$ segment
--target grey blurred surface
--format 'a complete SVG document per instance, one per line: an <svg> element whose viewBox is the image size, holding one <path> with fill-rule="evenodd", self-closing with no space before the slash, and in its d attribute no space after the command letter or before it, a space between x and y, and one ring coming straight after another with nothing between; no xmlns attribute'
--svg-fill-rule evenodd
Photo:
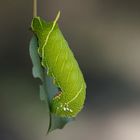
<svg viewBox="0 0 140 140"><path fill-rule="evenodd" d="M0 38L0 140L53 140L57 139L66 140L74 139L81 140L140 140L140 110L139 106L140 98L140 2L136 0L73 0L69 1L65 0L43 0L38 2L38 14L47 20L53 20L58 10L61 10L61 17L59 23L61 29L75 55L84 74L87 84L87 97L85 107L74 122L69 124L62 130L57 130L46 137L46 133L48 125L48 120L47 111L44 104L39 100L38 85L40 81L33 78L31 72L32 66L29 54L29 41L32 35L29 29L32 16L32 1L25 0L21 1L15 0L13 1L5 0L0 2L0 33L1 31Z"/></svg>

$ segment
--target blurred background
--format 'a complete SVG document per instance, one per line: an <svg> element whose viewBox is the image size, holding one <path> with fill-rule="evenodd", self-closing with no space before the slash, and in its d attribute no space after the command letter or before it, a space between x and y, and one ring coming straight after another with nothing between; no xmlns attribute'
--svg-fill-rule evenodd
<svg viewBox="0 0 140 140"><path fill-rule="evenodd" d="M53 0L42 0L38 1L38 15L48 20L53 20L59 10L61 10L61 16L59 23L61 29L75 55L84 74L87 85L87 97L84 110L79 114L75 121L69 124L62 130L56 130L46 137L46 133L48 126L48 115L45 106L39 99L39 86L40 81L32 77L32 64L29 55L29 42L32 34L29 30L32 17L32 0L13 0L1 0L0 3L0 82L0 140L72 140L140 140L140 71L140 1L136 0Z"/></svg>

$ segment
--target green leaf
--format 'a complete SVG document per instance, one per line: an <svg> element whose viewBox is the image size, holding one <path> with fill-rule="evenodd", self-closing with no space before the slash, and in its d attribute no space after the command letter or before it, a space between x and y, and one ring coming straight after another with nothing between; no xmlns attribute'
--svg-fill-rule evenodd
<svg viewBox="0 0 140 140"><path fill-rule="evenodd" d="M48 131L48 133L51 132L56 129L62 129L65 125L73 120L73 118L60 117L55 115L51 113L50 114L50 121ZM49 94L48 93L48 97L49 103L51 101L53 97L57 94L58 90L56 86L54 86L53 81L54 80L50 77L47 77L46 80L47 86L47 90Z"/></svg>
<svg viewBox="0 0 140 140"><path fill-rule="evenodd" d="M65 125L70 122L73 121L73 118L60 117L53 114L51 114L50 121L49 130L48 128L48 133L51 132L56 129L60 129L64 128Z"/></svg>
<svg viewBox="0 0 140 140"><path fill-rule="evenodd" d="M50 111L50 102L55 95L57 94L58 90L56 86L54 86L53 81L53 79L51 77L47 76L47 70L45 69L41 66L41 61L38 52L38 42L36 36L33 36L30 42L29 50L31 59L33 64L33 68L32 71L34 78L38 78L41 79L42 83L42 85L40 85L40 100L45 102L47 105L47 110L49 110L50 120L49 124L48 133L56 129L61 129L69 122L73 120L73 118L66 118L53 115Z"/></svg>
<svg viewBox="0 0 140 140"><path fill-rule="evenodd" d="M48 97L49 103L51 101L54 96L58 93L58 89L53 83L53 78L48 76L44 77L46 78L46 87L49 94L48 93Z"/></svg>
<svg viewBox="0 0 140 140"><path fill-rule="evenodd" d="M33 66L32 71L33 76L34 78L38 78L41 79L42 82L44 82L44 74L43 69L41 65L41 61L39 56L38 53L38 42L36 36L33 36L30 42L29 50L31 59L32 61ZM45 89L43 85L40 85L40 97L41 101L45 101L47 104L47 101Z"/></svg>
<svg viewBox="0 0 140 140"><path fill-rule="evenodd" d="M33 66L32 71L34 78L40 78L43 82L43 69L40 62L40 58L38 54L38 50L37 52L38 48L38 44L36 36L33 36L30 42L30 46L29 49L30 55L32 62Z"/></svg>

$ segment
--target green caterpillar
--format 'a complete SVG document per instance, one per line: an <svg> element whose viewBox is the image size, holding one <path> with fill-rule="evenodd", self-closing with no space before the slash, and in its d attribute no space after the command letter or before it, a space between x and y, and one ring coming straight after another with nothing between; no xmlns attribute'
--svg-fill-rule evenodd
<svg viewBox="0 0 140 140"><path fill-rule="evenodd" d="M86 90L86 86L82 73L76 60L66 41L63 36L58 26L57 22L59 18L60 14L60 12L59 12L54 22L46 22L42 19L39 17L34 17L31 24L31 28L35 35L37 36L39 45L38 51L40 56L42 60L42 67L47 68L48 74L49 75L54 79L55 83L58 87L60 89L60 93L55 96L52 100L50 104L51 110L51 112L59 116L64 117L75 117L80 111L83 107L85 99Z"/></svg>

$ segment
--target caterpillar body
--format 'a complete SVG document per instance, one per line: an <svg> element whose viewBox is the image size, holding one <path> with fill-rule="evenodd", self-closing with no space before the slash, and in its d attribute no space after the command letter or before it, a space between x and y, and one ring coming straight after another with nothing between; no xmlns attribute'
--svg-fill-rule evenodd
<svg viewBox="0 0 140 140"><path fill-rule="evenodd" d="M85 99L86 90L86 86L85 81L83 77L83 75L75 58L72 52L69 47L67 42L64 38L58 26L57 21L60 15L60 12L59 12L54 22L46 22L42 19L39 17L34 17L32 21L31 28L35 35L37 36L39 45L38 51L40 56L42 60L42 67L47 68L48 74L49 75L54 79L55 83L58 87L60 89L60 93L54 97L53 98L50 104L51 110L51 112L59 116L64 117L74 117L80 112L83 107Z"/></svg>

